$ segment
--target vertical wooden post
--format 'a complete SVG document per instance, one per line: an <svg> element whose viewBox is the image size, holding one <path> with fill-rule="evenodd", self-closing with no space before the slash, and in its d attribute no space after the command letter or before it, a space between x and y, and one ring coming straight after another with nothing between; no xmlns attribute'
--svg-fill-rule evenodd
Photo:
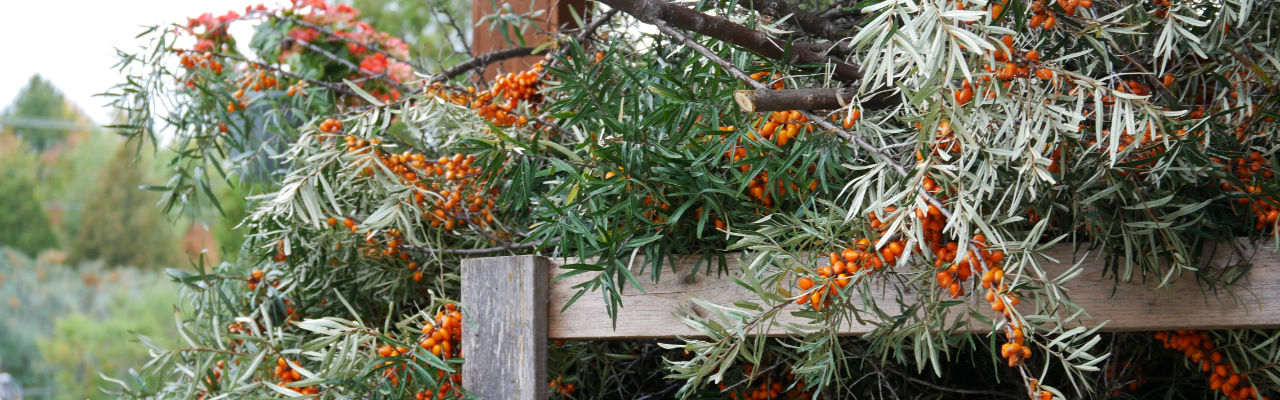
<svg viewBox="0 0 1280 400"><path fill-rule="evenodd" d="M506 6L516 13L525 13L537 10L545 10L537 29L527 29L522 32L508 32L514 36L521 36L528 45L536 46L548 38L537 33L538 29L547 32L554 32L564 29L570 29L578 27L571 13L577 13L580 18L588 18L585 14L587 0L473 0L472 18L473 28L473 56L509 48L502 33L491 31L490 24L481 21L484 16L496 13L501 7ZM485 80L491 80L499 73L516 72L528 69L535 63L543 58L539 55L507 60L485 68L483 76Z"/></svg>
<svg viewBox="0 0 1280 400"><path fill-rule="evenodd" d="M547 258L531 255L471 259L463 260L461 268L461 301L464 308L463 335L463 387L470 393L484 399L539 400L547 399L547 325L549 266Z"/></svg>

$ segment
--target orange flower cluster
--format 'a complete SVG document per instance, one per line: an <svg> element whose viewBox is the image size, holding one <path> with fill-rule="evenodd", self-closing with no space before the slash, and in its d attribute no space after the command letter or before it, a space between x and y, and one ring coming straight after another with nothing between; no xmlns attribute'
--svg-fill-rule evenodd
<svg viewBox="0 0 1280 400"><path fill-rule="evenodd" d="M283 386L301 394L318 394L320 389L315 386L307 386L299 388L293 388L286 386L291 383L300 380L302 376L298 371L292 368L284 357L278 357L276 361L276 366L273 371L272 376L280 379L279 386Z"/></svg>
<svg viewBox="0 0 1280 400"><path fill-rule="evenodd" d="M277 242L276 248L276 252L273 258L274 262L283 262L287 260L287 255L284 248L284 244L283 240Z"/></svg>
<svg viewBox="0 0 1280 400"><path fill-rule="evenodd" d="M795 378L792 373L788 373L780 378L771 374L745 390L736 390L729 392L729 398L733 400L759 400L782 399L803 399L812 397L812 393L801 390L801 385L792 385ZM748 363L743 366L744 375L752 376L756 365ZM718 387L723 392L729 390L728 385L722 382ZM785 389L792 386L790 390Z"/></svg>
<svg viewBox="0 0 1280 400"><path fill-rule="evenodd" d="M661 224L667 222L666 218L658 213L658 209L665 211L669 211L671 207L670 203L657 201L650 195L644 197L643 202L644 206L649 207L655 206L658 208L650 208L643 212L641 216L656 224Z"/></svg>
<svg viewBox="0 0 1280 400"><path fill-rule="evenodd" d="M436 190L442 198L435 201L434 208L427 217L433 227L443 225L444 229L451 230L456 226L469 223L478 226L487 226L495 221L491 211L498 193L498 188L485 190L477 177L481 172L480 168L471 166L476 158L458 153L451 158L442 156L438 159L430 172L424 171L427 176L441 176L451 185L452 189L440 189L439 184L431 184L431 190ZM418 192L415 196L415 203L421 203L426 199ZM419 184L420 189L426 189L423 184Z"/></svg>
<svg viewBox="0 0 1280 400"><path fill-rule="evenodd" d="M198 400L202 399L207 395L209 390L217 390L223 370L226 364L225 360L219 360L210 371L209 373L204 375L205 387L196 395Z"/></svg>
<svg viewBox="0 0 1280 400"><path fill-rule="evenodd" d="M216 74L221 74L223 70L223 64L217 60L209 53L204 53L188 54L184 51L179 49L175 51L181 56L180 61L183 66L188 69L207 68Z"/></svg>
<svg viewBox="0 0 1280 400"><path fill-rule="evenodd" d="M805 117L801 115L799 111L783 111L771 112L767 118L762 118L757 121L755 132L759 133L763 139L774 142L779 146L784 146L802 132L813 131L813 127ZM786 87L781 74L775 74L771 77L776 81L770 86L775 89L782 89ZM768 72L758 72L751 75L752 79L763 82L770 77ZM754 133L747 133L750 138L755 139Z"/></svg>
<svg viewBox="0 0 1280 400"><path fill-rule="evenodd" d="M832 299L828 294L838 294L839 290L846 288L853 280L853 276L860 271L870 273L887 265L894 265L905 250L905 241L901 240L891 241L880 250L871 249L871 240L864 238L852 242L850 247L838 252L829 253L830 265L819 267L815 271L822 283L815 284L814 280L806 276L797 280L797 286L802 292L795 301L799 304L808 304L815 310L820 310L831 303ZM811 290L817 285L817 290Z"/></svg>
<svg viewBox="0 0 1280 400"><path fill-rule="evenodd" d="M1255 399L1259 393L1249 381L1248 376L1237 372L1233 363L1225 360L1223 355L1219 351L1214 351L1215 345L1208 333L1189 330L1179 330L1170 332L1155 332L1154 337L1162 342L1165 348L1180 351L1193 362L1200 364L1201 371L1210 373L1210 389L1221 391L1226 398L1233 400ZM1262 396L1262 400L1269 400L1267 396Z"/></svg>
<svg viewBox="0 0 1280 400"><path fill-rule="evenodd" d="M395 357L403 355L408 355L412 352L410 349L402 347L395 347L389 345L378 348L377 352L380 357L385 358ZM400 366L392 366L383 370L384 377L390 380L394 386L400 384L398 371L400 371ZM390 366L396 363L392 361L386 361L382 364Z"/></svg>
<svg viewBox="0 0 1280 400"><path fill-rule="evenodd" d="M1171 7L1171 0L1151 0L1151 3L1155 6L1159 8L1153 12L1154 16L1161 19L1166 18L1169 7Z"/></svg>
<svg viewBox="0 0 1280 400"><path fill-rule="evenodd" d="M798 110L787 111L771 112L767 118L761 119L757 126L757 130L763 139L775 142L779 146L783 146L803 132L809 132L814 129L806 117L802 116ZM749 137L754 138L754 134L749 133Z"/></svg>
<svg viewBox="0 0 1280 400"><path fill-rule="evenodd" d="M563 397L571 397L577 390L576 386L573 382L563 383L563 376L558 376L549 382L549 389L554 392L557 393Z"/></svg>
<svg viewBox="0 0 1280 400"><path fill-rule="evenodd" d="M1270 161L1263 157L1261 153L1256 151L1249 154L1247 158L1241 157L1226 161L1216 157L1211 160L1223 166L1241 182L1252 182L1256 179L1272 179L1275 175L1272 170ZM1252 199L1248 197L1240 197L1235 200L1242 206L1249 205L1256 219L1255 229L1259 230L1275 225L1280 215L1280 210L1270 202L1275 200L1269 196L1265 199ZM1221 190L1247 194L1249 196L1257 196L1261 194L1262 188L1255 184L1246 184L1242 186L1237 186L1224 180L1220 185Z"/></svg>
<svg viewBox="0 0 1280 400"><path fill-rule="evenodd" d="M535 107L543 101L543 96L540 92L543 65L540 61L532 69L518 73L510 73L498 76L491 89L480 93L470 100L470 105L478 114L499 126L524 126L528 121L527 117L512 114L522 102ZM498 104L497 100L506 99L506 104ZM474 88L469 88L469 92L474 92Z"/></svg>
<svg viewBox="0 0 1280 400"><path fill-rule="evenodd" d="M1143 372L1143 368L1139 366L1134 369L1138 376L1137 378L1130 379L1124 387L1117 387L1117 389L1112 391L1112 397L1118 398L1122 396L1124 391L1134 391L1141 385L1146 383L1148 379L1140 376ZM1123 368L1123 370L1127 370L1132 367L1128 361L1122 361L1119 363L1110 363L1106 371L1106 379L1110 381L1116 379L1116 375L1117 369ZM1118 368L1117 364L1121 364Z"/></svg>
<svg viewBox="0 0 1280 400"><path fill-rule="evenodd" d="M852 128L856 122L860 119L861 111L857 109L853 109L847 114L843 121L843 128L848 129Z"/></svg>
<svg viewBox="0 0 1280 400"><path fill-rule="evenodd" d="M264 276L263 271L259 270L254 270L251 274L247 281L248 286L250 291L254 291L258 286L261 282Z"/></svg>
<svg viewBox="0 0 1280 400"><path fill-rule="evenodd" d="M769 183L770 179L768 171L762 171L751 178L746 189L746 193L753 199L759 202L768 208L772 208L774 201L769 191ZM723 157L736 163L744 159L748 156L747 150L742 147L736 147L735 149L725 153ZM780 195L786 195L789 186L790 191L798 193L800 188L796 184L785 185L779 181L775 185L776 192ZM737 167L740 171L745 173L751 169L752 164L742 164ZM816 190L819 186L817 180L812 180L808 186L809 191ZM808 169L811 174L816 170L816 164L811 164ZM728 130L723 127L722 130Z"/></svg>
<svg viewBox="0 0 1280 400"><path fill-rule="evenodd" d="M341 132L343 128L343 125L341 121L330 118L323 121L318 127L319 130L325 133L333 134ZM352 140L348 139L350 147ZM346 136L349 138L354 138L351 136Z"/></svg>
<svg viewBox="0 0 1280 400"><path fill-rule="evenodd" d="M431 160L421 153L406 151L401 154L393 154L382 151L378 146L381 140L375 138L368 141L347 135L346 142L349 152L360 153L372 150L382 163L399 176L401 183L419 188L413 195L414 204L424 204L427 200L427 192L437 193L441 198L436 200L432 210L424 213L423 217L428 219L433 227L443 226L446 230L451 230L468 222L478 226L487 226L495 221L491 211L498 193L498 188L484 189L483 181L477 178L483 170L471 165L476 161L473 156L456 153L452 157L444 156ZM366 173L373 173L370 168Z"/></svg>
<svg viewBox="0 0 1280 400"><path fill-rule="evenodd" d="M422 334L419 339L419 346L442 359L462 357L460 342L462 337L461 326L461 314L456 308L454 304L445 304L445 309L436 313L434 323L430 322L425 323L421 331ZM441 370L437 372L443 382L437 393L426 389L415 394L415 400L429 400L433 395L438 399L443 399L450 394L458 398L464 397L463 392L457 389L461 382L461 373L450 374L445 380L445 371Z"/></svg>
<svg viewBox="0 0 1280 400"><path fill-rule="evenodd" d="M403 233L396 229L392 228L382 233L383 237L379 240L377 231L369 231L366 235L365 243L370 246L363 250L366 257L376 257L381 256L394 257L398 257L403 260L408 260L408 255L404 253L400 252L400 247L403 243ZM380 250L378 244L382 245Z"/></svg>
<svg viewBox="0 0 1280 400"><path fill-rule="evenodd" d="M981 285L987 289L985 298L995 312L1001 312L1007 323L1005 331L1007 342L1001 347L1001 356L1008 360L1008 366L1013 367L1031 356L1031 349L1025 346L1025 338L1021 325L1011 312L1012 308L1020 303L1020 299L1004 282L1003 262L1005 255L1002 251L988 249L985 236L981 234L975 235L963 249L958 241L945 241L942 232L946 220L940 209L931 204L915 211L915 217L923 225L925 240L923 245L928 247L935 256L934 266L939 270L934 274L938 285L954 298L964 297L966 282L972 275L981 275ZM922 188L931 193L939 194L942 190L931 177L925 177ZM872 227L883 226L881 222L873 216Z"/></svg>

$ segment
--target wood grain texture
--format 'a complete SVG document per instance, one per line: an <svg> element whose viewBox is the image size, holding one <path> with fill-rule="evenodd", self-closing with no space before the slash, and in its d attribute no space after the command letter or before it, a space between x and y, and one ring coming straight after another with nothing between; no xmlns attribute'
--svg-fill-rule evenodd
<svg viewBox="0 0 1280 400"><path fill-rule="evenodd" d="M461 300L465 308L463 327L463 386L470 393L484 399L538 400L547 399L547 335L548 263L545 258L532 255L468 259L463 261L461 268L462 289Z"/></svg>
<svg viewBox="0 0 1280 400"><path fill-rule="evenodd" d="M1103 258L1096 253L1074 252L1070 245L1060 245L1046 251L1044 255L1057 261L1041 260L1040 264L1049 279L1057 277L1083 258L1083 272L1064 286L1070 299L1090 313L1079 321L1091 327L1107 321L1103 329L1111 331L1180 329L1249 328L1280 328L1280 278L1280 255L1264 250L1251 253L1252 271L1236 285L1224 290L1208 291L1188 275L1165 288L1155 289L1160 277L1149 277L1145 284L1137 277L1134 282L1113 285L1111 278L1103 276ZM643 260L635 261L633 270L643 284L647 295L628 287L623 294L623 308L619 309L616 330L605 311L605 300L599 292L585 294L562 314L561 309L576 292L573 286L590 279L586 274L551 282L549 289L548 335L554 339L670 338L677 336L697 336L698 332L680 320L681 309L707 316L706 311L693 306L692 298L698 298L722 305L730 305L739 300L759 301L757 297L727 278L710 275L686 276L698 258L677 258L675 274L666 266L658 282L653 282L641 267ZM899 314L897 292L878 284L869 296L887 312ZM1219 246L1209 265L1224 266L1241 264L1241 256L1232 256L1226 246ZM875 326L852 321L840 329L842 334L856 335L870 332ZM777 321L785 323L803 323L807 320L790 314L802 308L792 303L783 310ZM961 297L989 317L996 316L978 294ZM971 322L973 331L989 331L990 324L955 311L952 316ZM548 274L553 277L564 272L558 268L572 260L552 259ZM740 275L738 257L730 255L729 272ZM1035 301L1027 301L1017 308L1023 313L1036 313L1028 308ZM768 334L779 335L786 333L779 327L773 327ZM906 293L903 302L912 304L914 293Z"/></svg>

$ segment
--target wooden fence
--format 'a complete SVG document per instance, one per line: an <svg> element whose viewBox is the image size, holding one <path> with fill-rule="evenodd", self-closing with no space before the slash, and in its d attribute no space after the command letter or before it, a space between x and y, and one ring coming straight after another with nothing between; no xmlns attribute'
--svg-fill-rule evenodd
<svg viewBox="0 0 1280 400"><path fill-rule="evenodd" d="M547 397L546 355L548 339L611 339L666 338L697 335L696 331L679 320L681 310L704 314L691 300L697 298L726 306L740 300L759 300L756 296L723 275L688 275L698 258L677 258L675 271L666 266L658 282L653 282L641 267L633 269L646 291L624 290L623 307L618 310L616 329L605 310L605 300L597 293L583 295L568 310L560 311L576 292L574 286L591 278L587 273L559 280L552 279L566 261L530 255L471 259L462 262L462 304L466 306L468 322L464 323L463 353L467 357L463 367L464 388L486 399L542 399ZM1071 299L1090 314L1080 322L1091 325L1107 322L1103 330L1118 331L1280 327L1280 274L1280 255L1264 250L1245 255L1248 263L1222 246L1208 265L1237 268L1252 267L1246 276L1227 290L1209 291L1189 275L1164 288L1154 289L1156 282L1113 285L1111 278L1103 277L1103 259L1096 253L1083 258L1082 273L1064 285ZM1054 261L1040 264L1048 279L1059 277L1080 260L1070 245L1059 245L1044 253ZM877 305L896 304L897 292L889 288L880 288L871 294ZM838 329L842 334L855 335L871 332L873 326L852 321ZM967 297L979 310L989 310L978 295ZM741 274L737 258L729 257L729 273ZM804 322L784 310L778 322ZM904 293L908 304L913 293Z"/></svg>

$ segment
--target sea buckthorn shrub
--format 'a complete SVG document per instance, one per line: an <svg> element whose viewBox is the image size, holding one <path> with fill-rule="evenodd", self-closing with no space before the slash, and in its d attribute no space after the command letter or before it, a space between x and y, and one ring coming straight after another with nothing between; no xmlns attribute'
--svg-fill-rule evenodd
<svg viewBox="0 0 1280 400"><path fill-rule="evenodd" d="M206 191L208 179L261 179L268 190L251 198L256 208L239 226L248 238L237 261L178 275L187 288L178 324L189 347L159 350L137 379L110 388L119 395L211 398L241 394L331 397L459 398L468 395L460 384L467 304L458 304L461 259L531 253L569 259L558 273L587 276L577 295L603 297L610 318L628 303L622 292L663 274L731 275L752 297L685 320L702 335L680 339L549 342L549 395L561 398L1153 398L1176 392L1195 398L1269 398L1280 388L1276 331L1102 333L1064 287L1075 275L1047 275L1045 248L1074 245L1099 261L1110 284L1161 286L1196 279L1210 301L1233 301L1232 285L1250 269L1204 265L1207 255L1277 243L1277 75L1274 1L1173 2L880 0L855 4L821 1L788 11L731 2L645 4L716 15L858 70L854 83L839 71L737 40L673 19L652 30L640 26L669 14L631 16L624 0L586 14L587 27L544 37L526 67L483 77L474 63L440 71L419 70L399 42L361 23L354 9L310 0L193 21L153 32L155 53L130 60L142 69L114 97L131 117L125 133L146 139L152 113L162 113L180 157L163 205L176 212L219 204ZM750 90L836 90L841 101L824 109L740 110L734 92ZM246 54L222 26L248 18L260 21ZM505 13L486 20L506 30L538 15ZM840 328L856 321L875 328L862 337L840 336ZM696 268L672 271L675 256L697 258ZM784 314L804 323L779 323Z"/></svg>

